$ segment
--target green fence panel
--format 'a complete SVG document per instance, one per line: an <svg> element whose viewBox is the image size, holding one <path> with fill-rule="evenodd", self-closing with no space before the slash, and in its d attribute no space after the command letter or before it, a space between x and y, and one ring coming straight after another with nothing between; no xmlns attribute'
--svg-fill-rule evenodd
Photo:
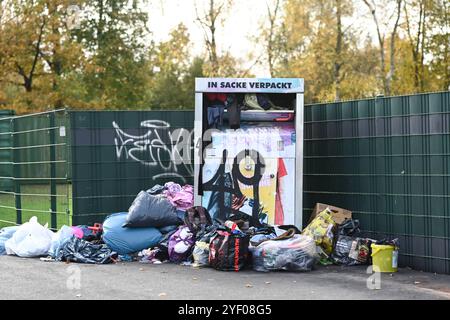
<svg viewBox="0 0 450 320"><path fill-rule="evenodd" d="M12 150L7 148L12 148L11 121L7 120L14 115L14 111L8 110L0 110L0 191L7 192L12 192L14 187L13 180L8 178L13 176L12 154Z"/></svg>
<svg viewBox="0 0 450 320"><path fill-rule="evenodd" d="M364 233L374 238L399 237L401 245L401 265L421 270L442 273L450 273L450 102L450 92L410 96L372 99L368 100L307 106L305 112L305 146L304 219L308 218L316 202L326 203L353 210L355 218L360 220Z"/></svg>
<svg viewBox="0 0 450 320"><path fill-rule="evenodd" d="M0 119L0 124L8 123L9 127L4 126L5 135L0 133L0 138L8 137L9 141L6 147L0 147L1 151L7 150L9 154L8 172L2 174L6 175L5 180L11 182L6 190L0 190L0 226L18 224L28 221L31 217L36 216L42 224L48 223L52 229L56 229L64 224L70 224L71 202L71 187L69 182L70 172L70 164L67 159L70 154L68 148L69 132L66 128L68 124L67 114L65 110L51 110L42 113L13 116L7 119Z"/></svg>
<svg viewBox="0 0 450 320"><path fill-rule="evenodd" d="M145 111L139 112L130 111L128 112L71 112L72 140L71 146L72 158L72 169L74 224L91 224L95 222L101 222L107 214L116 212L127 211L137 194L142 190L148 190L156 184L163 184L170 181L193 184L193 164L175 164L172 160L174 155L177 151L175 147L178 132L183 129L190 133L193 129L194 123L194 114L190 112L177 111L171 112Z"/></svg>

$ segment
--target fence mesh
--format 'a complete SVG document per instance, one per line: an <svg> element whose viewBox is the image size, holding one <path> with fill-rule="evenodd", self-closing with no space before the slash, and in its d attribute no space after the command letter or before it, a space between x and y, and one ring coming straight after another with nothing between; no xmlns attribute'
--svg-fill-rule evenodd
<svg viewBox="0 0 450 320"><path fill-rule="evenodd" d="M39 222L43 224L47 223L52 229L56 229L62 225L71 223L71 195L69 151L69 137L70 131L67 113L65 109L19 116L12 115L0 118L0 226L16 225L26 222L33 216L38 217Z"/></svg>

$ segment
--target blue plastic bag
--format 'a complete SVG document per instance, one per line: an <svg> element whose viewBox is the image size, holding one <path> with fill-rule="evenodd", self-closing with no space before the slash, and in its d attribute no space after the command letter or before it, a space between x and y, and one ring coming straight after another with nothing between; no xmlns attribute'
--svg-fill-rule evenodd
<svg viewBox="0 0 450 320"><path fill-rule="evenodd" d="M14 227L6 227L1 229L0 232L0 256L2 255L6 255L6 251L5 246L6 241L10 239L18 229L20 227L16 226L12 226Z"/></svg>
<svg viewBox="0 0 450 320"><path fill-rule="evenodd" d="M107 217L103 224L103 240L109 248L120 255L125 255L139 252L145 249L148 249L157 246L163 238L162 232L155 228L127 228L121 227L125 224L128 213L118 213Z"/></svg>

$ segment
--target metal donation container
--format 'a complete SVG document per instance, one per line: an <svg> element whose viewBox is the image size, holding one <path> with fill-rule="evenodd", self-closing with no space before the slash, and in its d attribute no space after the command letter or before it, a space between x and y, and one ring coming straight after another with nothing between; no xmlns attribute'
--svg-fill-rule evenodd
<svg viewBox="0 0 450 320"><path fill-rule="evenodd" d="M303 171L304 79L262 79L196 78L195 138L195 205L207 208L213 218L225 221L231 216L248 215L253 224L266 223L272 225L294 225L302 228Z"/></svg>

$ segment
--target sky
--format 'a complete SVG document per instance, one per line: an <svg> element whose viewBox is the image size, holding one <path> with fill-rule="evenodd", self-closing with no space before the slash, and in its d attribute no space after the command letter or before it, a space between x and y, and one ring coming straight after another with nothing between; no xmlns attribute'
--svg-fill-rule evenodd
<svg viewBox="0 0 450 320"><path fill-rule="evenodd" d="M217 39L220 50L229 50L233 56L243 59L244 66L248 67L253 64L255 60L249 61L248 56L251 52L257 55L261 52L255 52L255 43L250 40L250 36L256 34L260 22L264 20L267 13L267 9L264 0L247 0L243 1L236 1L232 11L228 12L226 20L223 25L217 32ZM204 34L202 28L196 21L196 14L194 2L197 2L200 13L203 4L207 2L203 0L164 0L158 1L154 0L143 9L148 10L149 18L149 26L153 34L155 41L163 41L168 39L170 31L182 22L186 25L189 31L193 45L193 54L202 54L204 50ZM262 67L251 69L259 77L268 76L268 70Z"/></svg>

